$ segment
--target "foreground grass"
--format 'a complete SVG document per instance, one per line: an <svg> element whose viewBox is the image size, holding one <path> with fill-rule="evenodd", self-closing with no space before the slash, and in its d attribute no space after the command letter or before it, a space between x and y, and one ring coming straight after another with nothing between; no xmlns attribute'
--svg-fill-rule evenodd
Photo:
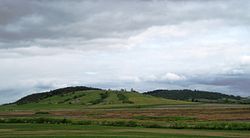
<svg viewBox="0 0 250 138"><path fill-rule="evenodd" d="M235 131L201 130L196 130L188 129L190 130L181 129L175 130L177 129L143 128L137 127L133 128L129 127L123 127L101 126L84 126L80 125L58 124L4 124L0 123L0 137L9 138L43 138L47 137L60 138L69 138L92 137L110 137L117 138L115 137L130 138L142 137L153 138L166 138L164 137L171 138L227 138L231 137L244 138L249 138L250 132L246 131Z"/></svg>

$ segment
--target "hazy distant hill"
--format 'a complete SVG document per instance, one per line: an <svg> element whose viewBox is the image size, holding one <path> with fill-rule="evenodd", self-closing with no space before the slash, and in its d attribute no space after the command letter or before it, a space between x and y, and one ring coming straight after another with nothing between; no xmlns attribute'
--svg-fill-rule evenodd
<svg viewBox="0 0 250 138"><path fill-rule="evenodd" d="M186 89L182 90L156 90L144 93L145 94L160 97L169 99L182 100L195 101L212 102L231 102L236 101L244 99L243 98L239 96L229 95L224 94L216 92L201 91L197 90L191 90Z"/></svg>

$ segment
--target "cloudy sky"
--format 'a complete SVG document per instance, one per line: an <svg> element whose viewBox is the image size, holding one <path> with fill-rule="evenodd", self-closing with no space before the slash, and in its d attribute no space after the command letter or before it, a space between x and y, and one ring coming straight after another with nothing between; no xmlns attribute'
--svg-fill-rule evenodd
<svg viewBox="0 0 250 138"><path fill-rule="evenodd" d="M118 89L122 88L133 89L143 91L161 88L172 89L193 89L208 90L250 97L250 0L244 0L132 0L93 0L89 1L71 0L35 0L31 1L25 0L0 0L0 103L12 102L28 94L66 86L84 85L94 87Z"/></svg>

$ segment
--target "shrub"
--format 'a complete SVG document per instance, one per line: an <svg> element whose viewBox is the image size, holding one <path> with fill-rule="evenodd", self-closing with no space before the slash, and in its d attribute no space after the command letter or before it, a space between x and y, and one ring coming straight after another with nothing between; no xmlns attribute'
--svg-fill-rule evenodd
<svg viewBox="0 0 250 138"><path fill-rule="evenodd" d="M3 123L36 123L40 124L44 123L55 124L68 124L72 123L72 121L64 118L64 119L47 118L11 118L3 119L4 118L0 119L0 122Z"/></svg>
<svg viewBox="0 0 250 138"><path fill-rule="evenodd" d="M73 124L78 125L89 125L93 124L93 121L87 120L83 120L79 121L73 122Z"/></svg>
<svg viewBox="0 0 250 138"><path fill-rule="evenodd" d="M98 123L99 125L112 126L124 126L131 127L140 126L134 121L103 121Z"/></svg>
<svg viewBox="0 0 250 138"><path fill-rule="evenodd" d="M34 113L39 115L40 114L51 114L48 112L43 112L39 111L41 112L38 112Z"/></svg>
<svg viewBox="0 0 250 138"><path fill-rule="evenodd" d="M97 104L102 103L104 100L105 99L107 98L109 94L106 92L105 93L101 93L100 95L100 99L97 99L93 101L90 101L90 103L94 105Z"/></svg>
<svg viewBox="0 0 250 138"><path fill-rule="evenodd" d="M128 97L127 97L123 94L122 93L118 93L117 96L120 102L121 100L123 104L124 103L128 103L132 104L134 102L130 101L129 101Z"/></svg>
<svg viewBox="0 0 250 138"><path fill-rule="evenodd" d="M48 124L63 124L84 125L93 125L114 126L134 127L141 126L139 127L155 128L167 128L184 129L182 128L189 129L206 129L225 130L250 130L250 123L248 122L194 122L190 123L184 122L169 122L166 124L155 123L145 122L127 121L123 120L115 121L100 121L88 120L72 121L68 119L64 118L44 118L38 117L40 118L0 118L0 123L27 123Z"/></svg>

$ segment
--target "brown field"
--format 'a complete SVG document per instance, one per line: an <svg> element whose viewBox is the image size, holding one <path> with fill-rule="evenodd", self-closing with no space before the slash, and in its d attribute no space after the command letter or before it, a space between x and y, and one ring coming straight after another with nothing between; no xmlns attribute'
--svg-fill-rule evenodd
<svg viewBox="0 0 250 138"><path fill-rule="evenodd" d="M158 108L143 108L121 109L88 109L64 111L42 111L45 112L49 112L48 116L61 117L73 118L82 119L133 119L134 117L141 116L165 117L181 116L182 117L192 117L197 120L206 121L250 121L250 106L248 105L219 105L216 104L213 106L209 105L184 107L180 107L176 106L175 108L171 107L171 108L164 107ZM35 113L38 111L19 111L5 112L0 112L0 117L28 117L39 116Z"/></svg>
<svg viewBox="0 0 250 138"><path fill-rule="evenodd" d="M0 119L24 119L47 118L66 119L76 123L62 124L54 123L42 123L24 122L0 123L0 137L8 138L21 137L19 138L28 137L67 137L72 138L77 137L132 137L140 137L145 133L147 137L154 138L161 137L182 138L246 138L250 137L249 129L250 117L250 105L220 104L199 104L195 105L171 105L143 108L122 108L100 109L89 109L55 110L24 110L0 111ZM85 124L81 124L81 121L90 121L90 123ZM183 124L186 128L180 128ZM136 127L132 125L136 123Z"/></svg>

